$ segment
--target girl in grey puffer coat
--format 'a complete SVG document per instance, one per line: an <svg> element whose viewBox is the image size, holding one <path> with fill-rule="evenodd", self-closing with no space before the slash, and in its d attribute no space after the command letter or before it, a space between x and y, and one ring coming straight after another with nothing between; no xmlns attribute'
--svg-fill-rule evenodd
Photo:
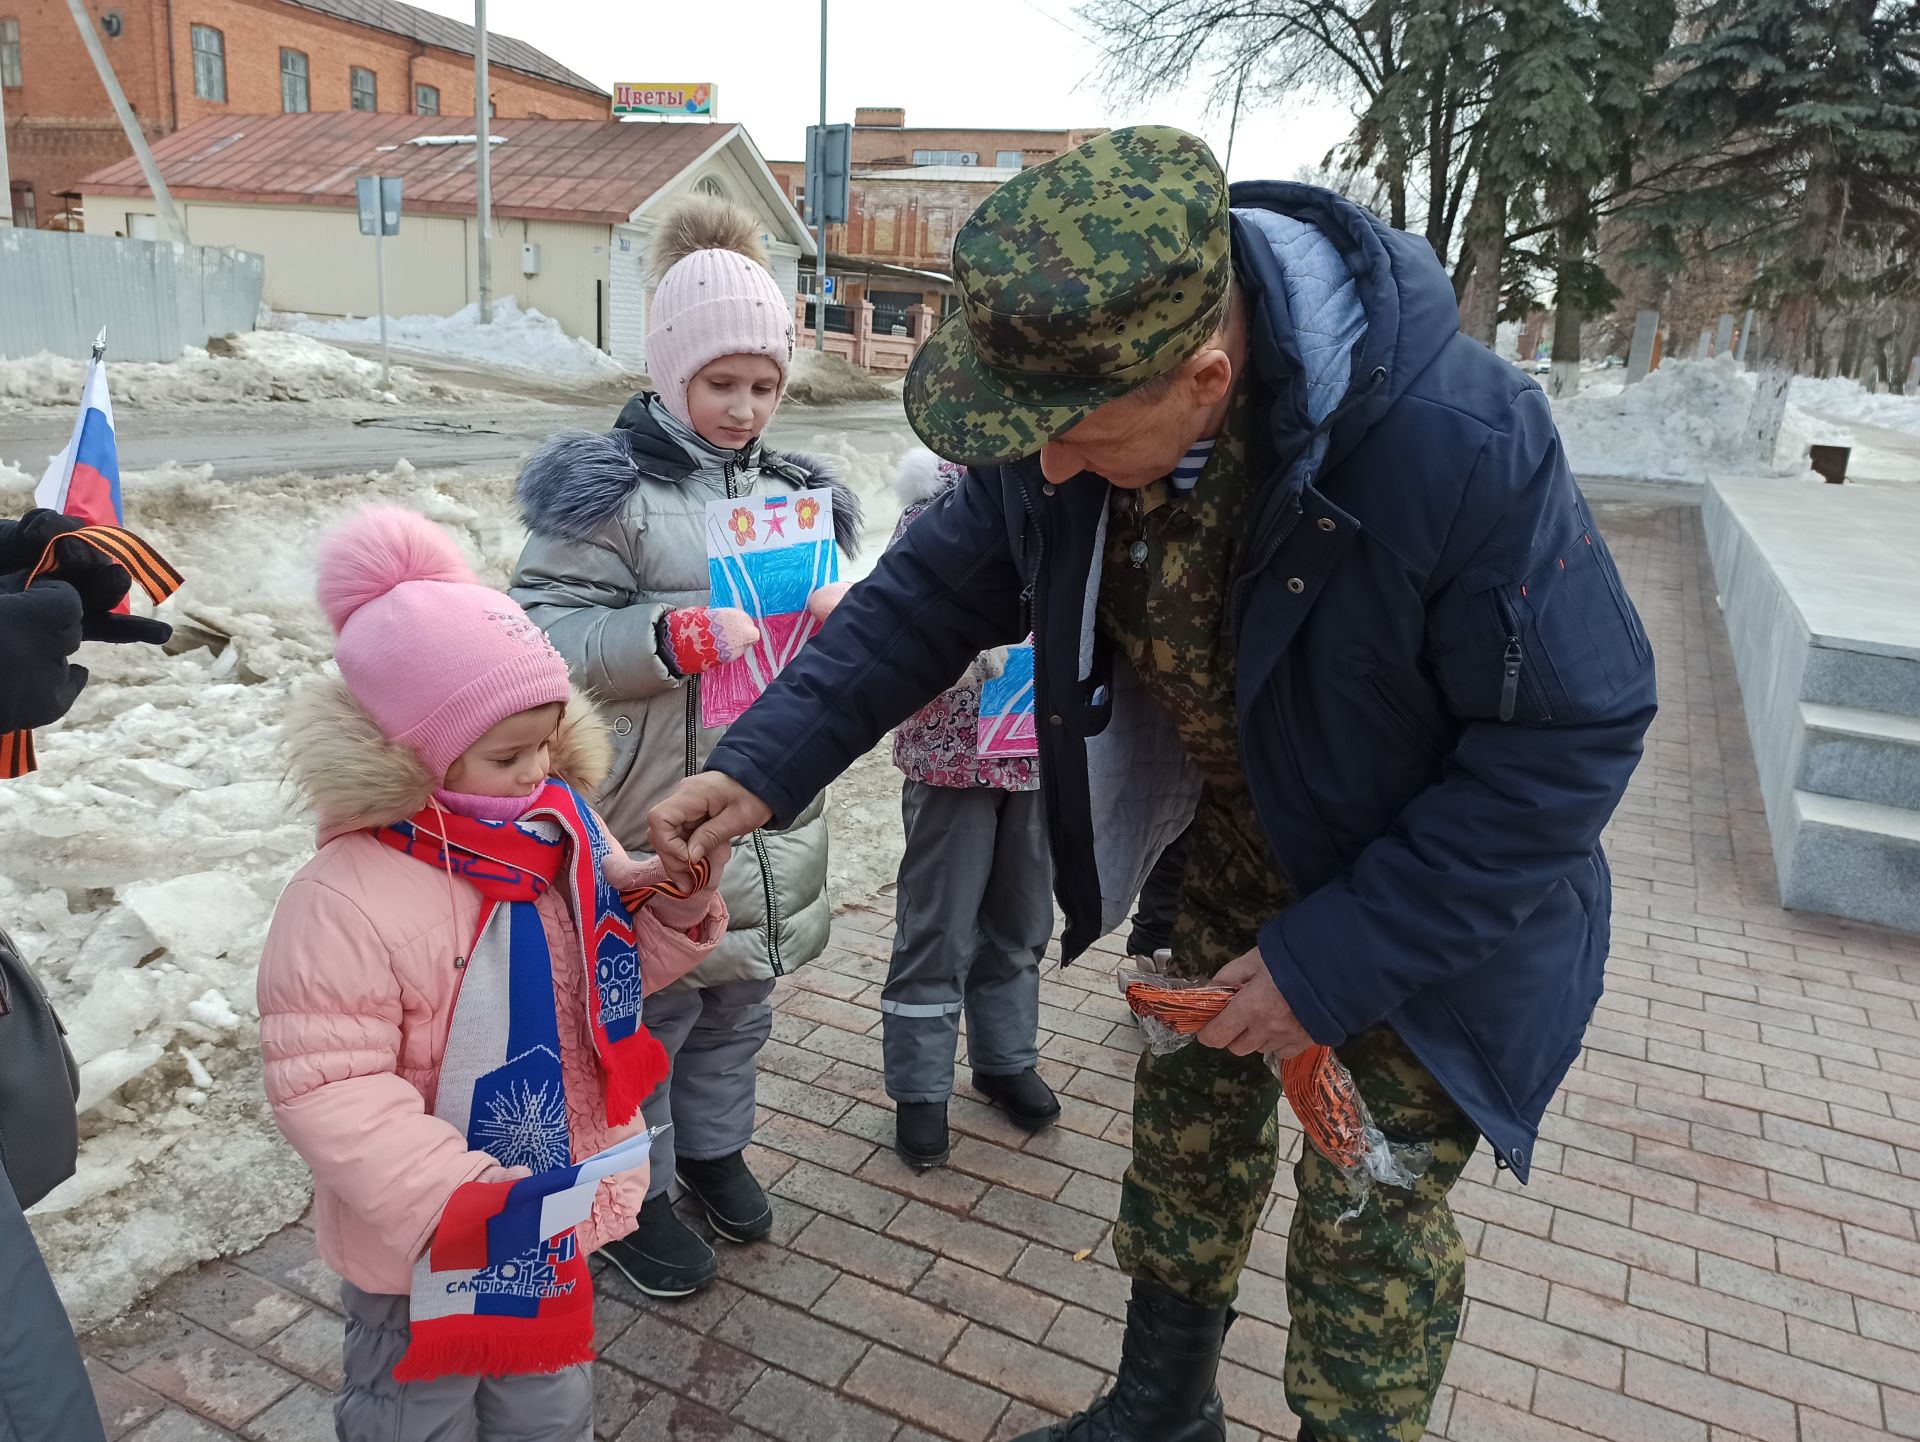
<svg viewBox="0 0 1920 1442"><path fill-rule="evenodd" d="M530 534L511 593L548 635L610 719L615 749L613 770L595 805L630 851L647 847L646 812L681 780L699 770L725 730L702 725L699 670L727 652L729 626L746 624L738 612L708 611L709 575L704 525L707 502L782 492L830 490L838 543L850 555L860 522L859 501L825 463L771 452L757 440L783 387L792 345L792 309L765 271L752 219L722 203L702 200L668 220L649 340L650 372L661 393L634 396L608 434L564 433L543 444L521 471L518 499ZM758 831L738 845L721 883L731 920L728 937L694 973L648 1001L648 1025L674 1058L670 1081L642 1106L650 1125L673 1124L654 1144L653 1188L635 1233L603 1253L650 1295L680 1296L704 1286L717 1270L711 1250L673 1214L665 1190L675 1178L701 1202L716 1232L732 1241L756 1241L770 1230L770 1208L740 1156L753 1132L756 1056L770 1033L773 979L820 955L829 931L827 831L823 802L817 799L785 832ZM779 389L736 402L732 420L711 396L711 374L771 374L778 367ZM753 432L738 446L737 422Z"/></svg>

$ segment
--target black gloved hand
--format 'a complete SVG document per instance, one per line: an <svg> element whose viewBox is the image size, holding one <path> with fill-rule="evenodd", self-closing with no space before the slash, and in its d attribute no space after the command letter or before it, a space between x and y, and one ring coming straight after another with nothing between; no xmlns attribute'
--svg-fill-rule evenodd
<svg viewBox="0 0 1920 1442"><path fill-rule="evenodd" d="M130 593L133 578L124 567L86 542L61 539L89 523L42 508L27 513L12 529L11 539L0 531L0 572L16 571L0 580L0 591L23 589L26 575L38 563L50 542L54 544L54 567L41 580L58 579L79 594L84 614L82 633L85 640L114 644L165 644L172 636L172 628L164 622L127 615L115 615L114 610Z"/></svg>
<svg viewBox="0 0 1920 1442"><path fill-rule="evenodd" d="M67 661L83 642L83 608L78 592L63 582L44 578L29 590L0 594L0 730L28 730L50 724L66 714L88 680L88 670Z"/></svg>
<svg viewBox="0 0 1920 1442"><path fill-rule="evenodd" d="M49 542L60 536L83 528L89 523L77 517L68 516L43 508L37 508L28 512L16 522L0 527L0 572L29 571L39 562ZM61 548L62 552L83 551L98 556L82 543Z"/></svg>
<svg viewBox="0 0 1920 1442"><path fill-rule="evenodd" d="M137 616L116 614L109 610L102 612L88 612L83 620L82 633L85 640L113 644L166 644L172 637L173 629L169 624L156 620Z"/></svg>

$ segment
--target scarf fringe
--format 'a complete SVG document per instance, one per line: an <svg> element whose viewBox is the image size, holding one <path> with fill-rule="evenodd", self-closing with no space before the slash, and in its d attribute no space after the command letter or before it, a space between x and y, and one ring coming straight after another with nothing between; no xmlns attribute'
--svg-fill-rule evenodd
<svg viewBox="0 0 1920 1442"><path fill-rule="evenodd" d="M592 1345L594 1318L590 1307L582 1313L531 1324L525 1319L472 1316L445 1317L415 1325L408 1349L394 1369L392 1376L397 1383L428 1382L447 1375L504 1376L554 1373L596 1360ZM527 1335L529 1326L536 1327L539 1335ZM509 1331L502 1336L503 1323Z"/></svg>
<svg viewBox="0 0 1920 1442"><path fill-rule="evenodd" d="M621 1128L638 1116L642 1103L667 1079L670 1063L662 1043L642 1025L634 1036L611 1048L603 1059L603 1078L605 1094L605 1114L608 1125Z"/></svg>

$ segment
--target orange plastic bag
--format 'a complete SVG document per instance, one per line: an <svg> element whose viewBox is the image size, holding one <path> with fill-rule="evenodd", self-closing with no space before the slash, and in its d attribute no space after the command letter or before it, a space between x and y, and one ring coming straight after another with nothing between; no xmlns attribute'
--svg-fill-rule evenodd
<svg viewBox="0 0 1920 1442"><path fill-rule="evenodd" d="M1358 1215L1374 1182L1410 1188L1431 1162L1431 1151L1424 1143L1392 1143L1374 1124L1352 1076L1329 1047L1315 1046L1284 1062L1270 1056L1267 1063L1281 1079L1283 1092L1311 1146L1347 1177L1357 1193L1355 1204L1341 1219ZM1130 1009L1140 1021L1151 1052L1162 1055L1183 1048L1223 1010L1236 994L1232 988L1127 970L1119 974L1120 987Z"/></svg>

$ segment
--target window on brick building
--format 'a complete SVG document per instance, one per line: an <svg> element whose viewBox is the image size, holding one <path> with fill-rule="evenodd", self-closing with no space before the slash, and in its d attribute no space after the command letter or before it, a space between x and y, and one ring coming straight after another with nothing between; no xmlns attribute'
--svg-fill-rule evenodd
<svg viewBox="0 0 1920 1442"><path fill-rule="evenodd" d="M1020 150L1002 150L997 153L996 164L998 168L1022 168L1024 164L1024 152Z"/></svg>
<svg viewBox="0 0 1920 1442"><path fill-rule="evenodd" d="M283 113L307 113L310 109L309 71L307 54L283 48L280 52L280 65Z"/></svg>
<svg viewBox="0 0 1920 1442"><path fill-rule="evenodd" d="M440 114L440 91L435 87L424 85L415 85L414 106L415 114L423 116L436 116Z"/></svg>
<svg viewBox="0 0 1920 1442"><path fill-rule="evenodd" d="M927 241L926 252L928 256L942 260L949 259L953 241L952 213L942 209L932 209L927 214Z"/></svg>
<svg viewBox="0 0 1920 1442"><path fill-rule="evenodd" d="M15 19L0 19L0 87L17 88L23 84L19 21Z"/></svg>
<svg viewBox="0 0 1920 1442"><path fill-rule="evenodd" d="M350 72L350 104L353 111L372 112L377 111L377 80L373 71L361 67L351 67Z"/></svg>
<svg viewBox="0 0 1920 1442"><path fill-rule="evenodd" d="M37 203L35 193L29 184L17 183L10 186L11 221L14 227L22 229L37 229Z"/></svg>
<svg viewBox="0 0 1920 1442"><path fill-rule="evenodd" d="M227 99L226 70L223 33L215 27L196 24L191 27L191 40L195 97L217 103L225 103Z"/></svg>
<svg viewBox="0 0 1920 1442"><path fill-rule="evenodd" d="M978 153L969 151L930 149L918 149L913 152L913 165L918 166L972 166L978 164Z"/></svg>

